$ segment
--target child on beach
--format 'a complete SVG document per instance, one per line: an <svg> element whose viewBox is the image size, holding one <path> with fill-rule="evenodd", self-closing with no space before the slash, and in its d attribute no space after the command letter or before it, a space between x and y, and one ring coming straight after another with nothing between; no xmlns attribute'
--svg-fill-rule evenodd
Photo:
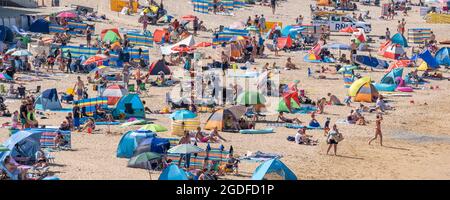
<svg viewBox="0 0 450 200"><path fill-rule="evenodd" d="M16 112L15 110L12 116L12 127L13 129L17 129L18 127L19 121L19 117L17 109Z"/></svg>

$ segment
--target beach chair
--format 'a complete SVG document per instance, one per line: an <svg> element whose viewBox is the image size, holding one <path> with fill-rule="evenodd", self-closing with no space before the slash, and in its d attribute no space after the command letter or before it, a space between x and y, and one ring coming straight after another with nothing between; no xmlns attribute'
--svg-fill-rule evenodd
<svg viewBox="0 0 450 200"><path fill-rule="evenodd" d="M130 84L126 87L128 87L128 91L131 93L132 93L136 92L135 87L135 85L134 84Z"/></svg>
<svg viewBox="0 0 450 200"><path fill-rule="evenodd" d="M7 90L5 85L3 84L1 84L0 87L0 94L2 95L6 95L8 91Z"/></svg>
<svg viewBox="0 0 450 200"><path fill-rule="evenodd" d="M141 97L149 97L150 95L148 92L147 87L146 89L146 85L147 84L143 83L139 85L139 87L141 94L145 94L145 95Z"/></svg>

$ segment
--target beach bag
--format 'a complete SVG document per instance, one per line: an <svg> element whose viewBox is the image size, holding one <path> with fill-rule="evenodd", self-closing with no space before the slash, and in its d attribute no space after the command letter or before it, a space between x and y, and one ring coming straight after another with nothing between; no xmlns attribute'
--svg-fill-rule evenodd
<svg viewBox="0 0 450 200"><path fill-rule="evenodd" d="M342 142L340 141L344 140L344 138L342 134L340 133L338 134L334 137L334 140L337 142Z"/></svg>
<svg viewBox="0 0 450 200"><path fill-rule="evenodd" d="M295 141L295 137L291 136L289 136L288 135L287 140L293 142L291 141Z"/></svg>

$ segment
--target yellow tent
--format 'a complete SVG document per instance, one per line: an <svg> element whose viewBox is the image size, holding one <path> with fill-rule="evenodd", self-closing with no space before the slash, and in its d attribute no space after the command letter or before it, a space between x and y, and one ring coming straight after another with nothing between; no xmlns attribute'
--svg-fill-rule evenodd
<svg viewBox="0 0 450 200"><path fill-rule="evenodd" d="M348 93L349 96L353 97L355 102L366 102L370 103L375 101L379 94L375 87L372 85L370 77L363 77L363 78L356 80L350 87Z"/></svg>
<svg viewBox="0 0 450 200"><path fill-rule="evenodd" d="M267 29L263 30L263 32L267 32L271 30L273 27L278 26L281 28L283 27L283 23L281 22L266 22L265 24L265 28Z"/></svg>
<svg viewBox="0 0 450 200"><path fill-rule="evenodd" d="M423 61L421 64L422 65L418 65L420 66L416 69L420 71L425 71L429 69L429 68L426 62Z"/></svg>

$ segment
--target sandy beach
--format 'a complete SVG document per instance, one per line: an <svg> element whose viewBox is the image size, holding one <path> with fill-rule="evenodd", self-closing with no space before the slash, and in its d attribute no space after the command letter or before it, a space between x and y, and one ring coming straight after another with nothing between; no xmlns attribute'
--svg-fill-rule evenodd
<svg viewBox="0 0 450 200"><path fill-rule="evenodd" d="M334 179L450 179L450 122L450 80L432 80L421 89L415 90L410 97L386 97L396 110L386 112L382 125L384 140L383 148L376 143L368 146L367 142L375 133L375 113L364 114L369 124L363 126L348 124L336 124L345 138L338 146L338 156L326 155L327 145L322 130L309 130L306 132L320 141L317 146L298 145L285 139L289 136L294 136L297 130L277 127L274 134L256 135L248 135L236 133L220 133L229 141L221 143L226 147L233 146L236 155L243 155L249 151L254 152L258 151L282 154L281 160L295 173L299 180ZM56 158L51 170L54 174L64 180L114 180L119 179L150 180L147 170L127 168L128 159L116 158L117 145L123 133L141 127L137 126L126 127L111 126L112 134L104 134L107 130L107 126L98 126L101 130L99 134L72 133L72 150L52 153ZM163 0L168 13L176 18L191 14L198 16L211 30L221 25L227 26L237 21L244 21L250 16L265 14L267 21L281 21L284 25L293 24L298 14L305 16L304 22L311 22L310 4L316 2L312 0L290 0L281 2L274 15L269 7L254 5L234 11L235 16L222 16L194 13L189 0ZM305 63L303 57L308 53L304 51L290 52L281 52L279 58L267 50L268 58L256 60L252 67L261 68L266 62L271 63L275 62L281 67L289 56L300 69L287 71L282 69L280 73L281 83L289 83L295 80L300 80L299 88L306 90L306 95L314 100L324 97L330 92L342 100L346 97L348 89L343 86L342 74L325 73L328 79L315 79L307 76L307 68L317 69L328 64ZM414 6L408 17L396 16L394 20L387 21L377 19L381 12L380 7L358 5L361 10L370 10L372 19L366 20L372 24L372 31L369 36L383 36L387 26L395 33L397 21L406 18L406 28L431 28L436 35L438 41L449 40L450 25L446 24L428 24L419 14L419 7ZM141 29L137 16L123 16L111 11L108 0L89 1L85 0L61 0L62 6L73 4L88 6L98 10L100 14L105 14L110 21L96 23L97 34L103 29L116 27ZM34 89L38 84L44 88L55 88L60 92L74 86L78 75L85 81L87 74L68 74L58 71L49 77L43 77L38 81L21 81L28 89ZM325 106L325 113L317 115L318 122L323 123L328 116L333 124L339 120L345 119L351 109L355 109L360 103L353 103L351 108L344 106ZM165 93L171 91L174 87L149 87L149 97L142 98L150 109L158 110L164 107ZM258 163L240 162L240 176L228 175L220 179L250 179ZM47 119L39 119L40 124L58 126L67 114L62 112L46 112ZM147 118L170 129L171 121L167 115L155 114L147 114ZM377 82L384 76L384 71L357 70L363 76L369 76ZM330 43L334 42L349 43L349 37L339 33L332 33ZM210 42L212 33L201 32L194 38L196 42ZM20 100L7 99L6 103L10 111L19 110ZM159 59L161 54L157 44L150 51L151 62ZM296 117L303 121L309 121L311 115L289 114L288 117ZM8 138L8 130L3 128L0 132L0 144ZM370 44L375 53L382 41L375 37L375 43ZM203 126L211 113L199 113ZM170 131L157 134L161 137L172 137ZM89 84L89 96L93 97L97 95ZM10 122L10 118L1 117L0 124ZM268 124L258 123L256 128L266 128ZM74 43L84 43L84 38L76 38ZM441 68L444 77L450 76L447 70ZM267 120L276 120L277 115L269 115ZM149 26L150 32L163 26ZM72 105L62 103L63 107L71 109ZM32 74L18 74L17 76L35 76ZM405 74L415 68L405 68ZM159 174L154 173L151 178L156 179ZM170 68L181 70L182 66ZM412 50L406 49L409 56ZM431 90L430 86L439 87Z"/></svg>

